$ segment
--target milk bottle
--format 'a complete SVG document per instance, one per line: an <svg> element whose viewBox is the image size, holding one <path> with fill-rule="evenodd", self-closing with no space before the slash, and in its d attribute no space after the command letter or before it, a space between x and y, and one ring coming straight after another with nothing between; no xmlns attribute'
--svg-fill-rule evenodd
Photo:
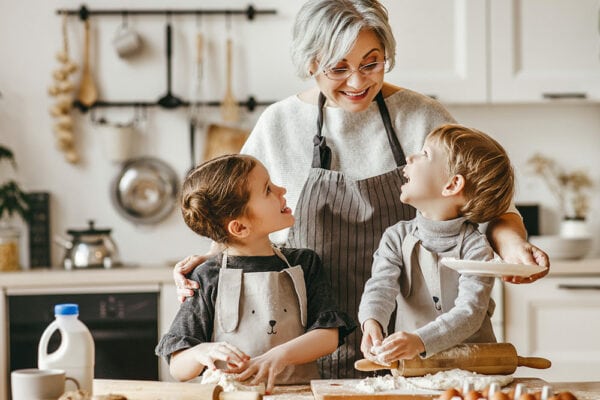
<svg viewBox="0 0 600 400"><path fill-rule="evenodd" d="M40 340L38 348L38 369L60 369L65 370L67 376L76 379L79 384L80 388L92 394L95 355L93 338L89 330L78 318L79 312L77 304L59 304L54 307L55 315L55 320L45 329ZM61 336L61 343L55 352L48 354L48 344L51 336L58 329ZM66 391L77 389L71 381L66 382Z"/></svg>

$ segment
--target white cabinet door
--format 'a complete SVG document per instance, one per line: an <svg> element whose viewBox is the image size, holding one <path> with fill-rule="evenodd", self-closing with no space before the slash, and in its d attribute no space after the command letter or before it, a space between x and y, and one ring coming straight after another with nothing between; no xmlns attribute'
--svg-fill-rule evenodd
<svg viewBox="0 0 600 400"><path fill-rule="evenodd" d="M445 103L477 103L486 101L486 2L481 0L418 0L388 0L383 2L388 10L390 22L397 42L395 68L387 74L386 81L436 98Z"/></svg>
<svg viewBox="0 0 600 400"><path fill-rule="evenodd" d="M8 340L9 328L8 311L6 297L6 293L4 289L0 289L0 400L7 400L9 397L9 387L8 383L9 370L8 372L9 364L9 353L8 355L9 347Z"/></svg>
<svg viewBox="0 0 600 400"><path fill-rule="evenodd" d="M547 277L533 284L523 285L505 284L505 329L506 341L514 344L519 355L544 357L552 360L552 368L545 370L534 370L523 367L517 369L515 376L534 376L550 381L587 381L598 380L600 368L600 277Z"/></svg>
<svg viewBox="0 0 600 400"><path fill-rule="evenodd" d="M159 332L159 340L168 331L173 320L179 309L180 303L177 297L175 284L170 283L168 284L162 284L160 291L159 316L159 322L158 326ZM169 372L169 367L167 363L164 359L161 359L159 366L159 379L162 381L176 381L171 376Z"/></svg>
<svg viewBox="0 0 600 400"><path fill-rule="evenodd" d="M596 0L492 0L490 2L491 96L492 102L536 102L558 98L586 98L593 101L600 101L600 44L599 21L600 3Z"/></svg>

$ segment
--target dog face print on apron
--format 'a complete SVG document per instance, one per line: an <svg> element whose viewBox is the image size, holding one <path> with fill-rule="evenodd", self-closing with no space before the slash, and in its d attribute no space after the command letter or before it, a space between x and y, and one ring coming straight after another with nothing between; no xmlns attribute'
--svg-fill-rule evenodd
<svg viewBox="0 0 600 400"><path fill-rule="evenodd" d="M274 247L275 254L287 263L287 268L279 272L270 271L245 273L240 269L227 269L227 251L223 252L222 266L219 272L218 290L215 308L213 341L223 341L233 344L251 357L261 355L276 346L289 341L305 333L307 322L307 297L303 271L301 266L291 267L281 252ZM319 379L317 366L314 362L301 365L289 366L276 378L276 384L294 384L307 383L312 379Z"/></svg>
<svg viewBox="0 0 600 400"><path fill-rule="evenodd" d="M415 215L415 209L400 202L400 188L404 181L402 169L406 162L382 95L380 92L376 98L380 114L397 167L391 171L377 176L359 180L348 179L342 172L330 170L331 152L322 133L325 96L319 95L319 116L317 122L317 133L313 140L314 152L311 170L299 198L295 212L296 222L289 232L287 246L312 249L320 256L325 270L329 277L337 304L344 311L356 318L361 295L366 281L370 276L374 253L385 229L399 221L412 219ZM360 351L361 333L358 329L345 339L345 343L332 354L319 360L319 372L323 378L356 378L365 376L354 369L354 361L362 357ZM369 157L378 157L373 154L364 154L365 162L369 162Z"/></svg>

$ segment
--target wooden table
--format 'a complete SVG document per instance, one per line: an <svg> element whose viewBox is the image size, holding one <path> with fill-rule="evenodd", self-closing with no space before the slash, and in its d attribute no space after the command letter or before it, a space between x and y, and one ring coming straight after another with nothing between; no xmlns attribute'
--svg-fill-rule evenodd
<svg viewBox="0 0 600 400"><path fill-rule="evenodd" d="M180 383L144 381L105 380L98 379L94 381L94 395L114 393L120 393L126 395L129 400L175 400L191 399L195 397L187 395L199 384L189 383ZM600 381L596 382L569 382L549 383L555 391L570 391L577 396L578 400L600 400ZM276 387L273 394L264 396L264 400L314 400L309 384L302 386L282 386ZM527 378L515 378L513 385L520 383L526 384L533 381Z"/></svg>

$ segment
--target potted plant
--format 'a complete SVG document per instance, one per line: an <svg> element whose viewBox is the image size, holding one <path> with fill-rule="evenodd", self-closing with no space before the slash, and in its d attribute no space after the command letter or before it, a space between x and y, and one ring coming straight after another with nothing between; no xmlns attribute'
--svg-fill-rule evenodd
<svg viewBox="0 0 600 400"><path fill-rule="evenodd" d="M7 271L19 269L19 242L20 230L12 224L15 215L19 216L26 221L28 220L29 203L27 194L22 191L14 179L9 179L0 184L0 271ZM16 164L12 150L0 145L0 164L11 164L13 169L16 169Z"/></svg>
<svg viewBox="0 0 600 400"><path fill-rule="evenodd" d="M532 169L534 174L540 176L546 184L550 191L558 201L563 219L561 223L561 236L576 237L585 237L590 236L587 227L586 220L589 210L589 189L593 188L593 183L586 171L578 170L568 172L564 171L554 160L540 154L536 154L527 161L529 165Z"/></svg>

